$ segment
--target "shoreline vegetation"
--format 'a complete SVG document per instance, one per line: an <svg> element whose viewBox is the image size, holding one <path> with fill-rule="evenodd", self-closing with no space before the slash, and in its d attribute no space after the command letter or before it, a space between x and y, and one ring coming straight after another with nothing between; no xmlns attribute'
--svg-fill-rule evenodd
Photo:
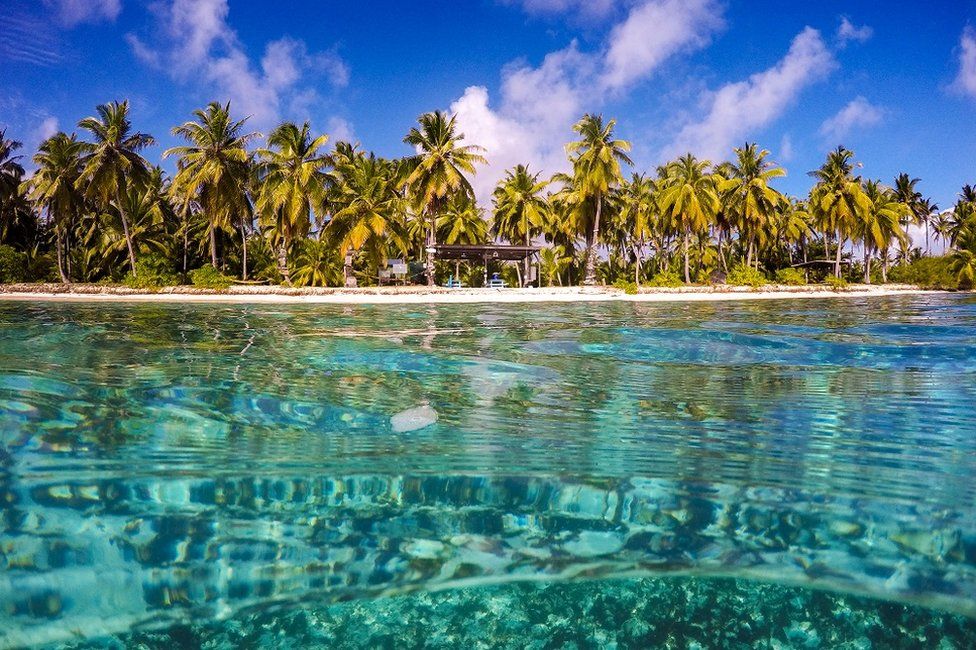
<svg viewBox="0 0 976 650"><path fill-rule="evenodd" d="M824 285L793 286L789 285L733 286L641 287L637 292L613 287L560 287L495 289L475 288L452 289L417 285L396 287L332 288L236 285L225 289L207 289L184 286L163 287L151 292L127 287L90 284L50 284L28 283L0 285L0 301L136 302L181 303L187 302L314 304L459 304L482 303L688 302L736 301L740 300L862 298L921 295L947 292L908 285L851 285L841 288Z"/></svg>
<svg viewBox="0 0 976 650"><path fill-rule="evenodd" d="M690 152L649 171L639 169L629 156L632 143L617 137L615 120L588 113L571 126L576 139L566 144L567 171L548 176L521 163L505 171L489 196L476 196L471 181L490 162L491 152L465 139L454 115L439 111L422 114L402 139L410 154L386 159L349 142L334 142L305 124L284 122L265 134L250 131L247 117L236 116L229 103L213 102L170 131L180 144L162 151L161 160L175 161L172 174L143 156L158 144L155 136L135 130L127 100L97 105L95 115L79 120L75 133L60 132L43 141L27 161L20 143L0 130L0 283L120 284L148 294L174 284L221 290L237 282L290 287L366 287L384 284L395 267L398 281L422 285L480 287L492 276L495 284L536 287L612 286L634 295L646 287L803 285L825 283L838 290L855 282L867 285L910 284L929 289L971 289L976 278L976 187L965 185L952 209L942 210L918 190L920 180L902 172L889 185L858 173L865 166L843 145L829 152L820 168L808 172L812 184L806 196L790 196L775 187L785 173L756 142L732 149L726 161L701 160ZM477 245L492 243L541 247L538 261L494 262L487 271L474 262L434 260L438 245ZM946 254L932 257L932 243Z"/></svg>

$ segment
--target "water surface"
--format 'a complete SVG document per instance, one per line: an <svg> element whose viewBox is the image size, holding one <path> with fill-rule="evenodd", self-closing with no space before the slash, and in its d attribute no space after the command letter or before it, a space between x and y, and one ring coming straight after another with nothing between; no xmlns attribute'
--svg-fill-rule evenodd
<svg viewBox="0 0 976 650"><path fill-rule="evenodd" d="M300 604L341 616L334 607L418 608L420 594L444 593L451 603L492 602L521 583L546 583L532 592L548 602L571 595L672 591L746 585L917 608L952 621L948 640L973 632L976 609L976 301L963 295L697 304L479 305L381 307L0 303L0 647L156 632L174 625L208 628L246 616L266 616L289 629ZM437 423L418 430L395 433L390 417L425 403L437 413Z"/></svg>

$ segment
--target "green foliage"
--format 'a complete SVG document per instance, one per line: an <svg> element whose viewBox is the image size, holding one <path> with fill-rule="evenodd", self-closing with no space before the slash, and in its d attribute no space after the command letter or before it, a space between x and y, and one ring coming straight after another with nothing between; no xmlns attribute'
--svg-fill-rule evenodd
<svg viewBox="0 0 976 650"><path fill-rule="evenodd" d="M767 278L759 271L743 264L740 264L731 269L726 278L726 284L734 286L749 286L755 288L760 287L768 283Z"/></svg>
<svg viewBox="0 0 976 650"><path fill-rule="evenodd" d="M825 284L831 288L835 291L846 290L849 286L849 282L844 278L840 278L830 275L825 278Z"/></svg>
<svg viewBox="0 0 976 650"><path fill-rule="evenodd" d="M12 247L4 244L0 246L0 283L17 283L27 281L27 255L16 250Z"/></svg>
<svg viewBox="0 0 976 650"><path fill-rule="evenodd" d="M623 291L629 295L636 295L638 292L638 285L632 281L627 280L620 278L613 283L613 287Z"/></svg>
<svg viewBox="0 0 976 650"><path fill-rule="evenodd" d="M681 278L675 271L667 270L659 273L652 277L647 284L651 287L662 288L674 288L682 286L684 284Z"/></svg>
<svg viewBox="0 0 976 650"><path fill-rule="evenodd" d="M775 272L775 280L777 284L793 286L806 285L806 279L803 273L797 269L793 268L783 268Z"/></svg>
<svg viewBox="0 0 976 650"><path fill-rule="evenodd" d="M189 272L189 277L194 287L206 289L219 290L225 290L232 285L232 278L225 275L213 265L209 264Z"/></svg>
<svg viewBox="0 0 976 650"><path fill-rule="evenodd" d="M173 270L168 260L160 254L145 254L138 259L136 265L136 274L128 273L123 280L123 284L130 288L136 289L153 290L168 286L174 286L180 284L180 278Z"/></svg>
<svg viewBox="0 0 976 650"><path fill-rule="evenodd" d="M891 282L915 285L927 289L935 289L954 290L961 287L957 274L952 271L952 256L943 257L925 257L914 260L906 264L900 264L890 269L888 276Z"/></svg>

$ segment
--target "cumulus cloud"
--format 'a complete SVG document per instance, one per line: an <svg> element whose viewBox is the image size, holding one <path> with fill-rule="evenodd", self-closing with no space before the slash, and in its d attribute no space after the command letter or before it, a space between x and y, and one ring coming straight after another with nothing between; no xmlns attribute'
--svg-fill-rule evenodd
<svg viewBox="0 0 976 650"><path fill-rule="evenodd" d="M53 9L56 13L59 22L68 27L72 27L79 24L88 22L93 23L105 20L114 21L122 10L121 0L44 0L44 4Z"/></svg>
<svg viewBox="0 0 976 650"><path fill-rule="evenodd" d="M963 30L960 42L959 55L959 71L954 84L955 89L976 98L976 30L968 27Z"/></svg>
<svg viewBox="0 0 976 650"><path fill-rule="evenodd" d="M59 131L59 122L57 118L52 116L48 116L42 120L40 124L35 129L32 135L37 142L42 142L54 135Z"/></svg>
<svg viewBox="0 0 976 650"><path fill-rule="evenodd" d="M862 96L858 96L833 116L825 121L820 128L820 134L832 143L838 143L849 134L855 128L864 128L877 125L883 120L884 110L872 104Z"/></svg>
<svg viewBox="0 0 976 650"><path fill-rule="evenodd" d="M612 89L618 89L640 79L656 68L665 60L682 49L697 49L707 45L712 35L724 26L721 8L712 0L662 0L645 3L634 8L623 22L613 28L610 37L610 45L606 55L606 69L603 76L605 86Z"/></svg>
<svg viewBox="0 0 976 650"><path fill-rule="evenodd" d="M527 13L535 15L552 15L572 13L586 17L601 17L609 14L615 6L621 4L620 0L505 0L507 4L519 4Z"/></svg>
<svg viewBox="0 0 976 650"><path fill-rule="evenodd" d="M802 91L812 84L826 77L836 64L821 35L817 30L807 27L794 38L786 55L770 69L752 75L747 80L726 84L706 98L707 113L702 120L685 125L671 144L666 147L663 154L669 157L690 151L701 157L715 160L727 156L733 145L747 138L752 132L773 122L793 103Z"/></svg>
<svg viewBox="0 0 976 650"><path fill-rule="evenodd" d="M781 140L780 144L778 160L783 163L788 163L794 158L794 147L790 134L784 134Z"/></svg>
<svg viewBox="0 0 976 650"><path fill-rule="evenodd" d="M283 38L266 43L260 62L251 61L236 32L228 23L229 5L227 0L172 0L153 5L161 34L155 44L148 43L134 34L128 34L126 38L135 56L146 64L165 70L178 81L198 84L212 92L215 99L230 100L236 110L251 116L253 126L267 129L281 119L283 111L290 113L295 109L308 109L317 99L317 92L311 82L325 79L334 87L343 87L349 82L349 70L344 61L333 52L310 52L302 40Z"/></svg>
<svg viewBox="0 0 976 650"><path fill-rule="evenodd" d="M721 7L713 0L646 0L633 6L623 20L611 30L607 43L597 52L583 52L575 41L562 49L549 53L537 68L524 63L510 64L502 70L501 93L493 104L486 87L471 86L450 107L468 141L485 147L490 165L480 170L472 181L478 196L485 201L506 169L518 163L529 163L533 170L549 174L567 167L564 145L571 137L570 126L585 112L599 109L597 89L621 90L647 77L670 57L678 53L706 45L711 35L722 26Z"/></svg>
<svg viewBox="0 0 976 650"><path fill-rule="evenodd" d="M843 47L852 42L864 43L872 37L874 29L866 25L860 27L853 24L847 16L842 17L836 34L838 44Z"/></svg>

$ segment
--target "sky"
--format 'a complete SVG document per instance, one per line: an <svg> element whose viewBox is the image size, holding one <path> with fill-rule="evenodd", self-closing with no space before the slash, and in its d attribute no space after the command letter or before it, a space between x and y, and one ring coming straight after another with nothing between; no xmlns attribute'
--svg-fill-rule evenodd
<svg viewBox="0 0 976 650"><path fill-rule="evenodd" d="M145 154L154 162L176 141L169 130L212 100L227 101L253 131L266 133L282 120L310 121L314 129L389 157L412 153L401 140L422 112L440 109L456 113L467 143L484 146L489 163L472 181L484 201L505 169L521 162L547 174L567 168L564 144L573 139L572 124L587 111L617 120L617 136L633 143L634 172L652 172L658 164L688 151L715 162L732 156L732 148L754 140L788 171L779 189L803 196L812 184L806 172L818 167L829 150L841 144L855 151L863 175L890 183L900 171L922 179L918 189L948 208L964 183L976 183L976 0L788 2L765 0L503 0L341 2L330 0L0 0L0 126L32 152L41 140L59 130L69 132L100 103L128 98L135 127L156 137L159 144Z"/></svg>

